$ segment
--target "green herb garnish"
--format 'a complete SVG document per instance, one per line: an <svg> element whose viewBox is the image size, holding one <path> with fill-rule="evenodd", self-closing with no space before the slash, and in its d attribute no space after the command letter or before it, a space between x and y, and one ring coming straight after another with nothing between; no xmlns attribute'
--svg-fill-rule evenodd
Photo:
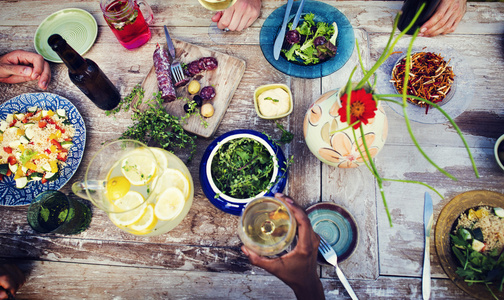
<svg viewBox="0 0 504 300"><path fill-rule="evenodd" d="M223 145L217 151L212 161L211 171L213 179L218 189L227 195L235 198L242 199L253 197L270 188L274 165L278 163L273 158L264 145L254 139L248 138L240 138L228 142Z"/></svg>
<svg viewBox="0 0 504 300"><path fill-rule="evenodd" d="M123 108L123 111L128 111L130 107L133 100L138 96L139 98L143 98L144 97L144 93L145 91L139 86L141 85L137 85L133 88L132 92L123 99L121 101L114 109L105 112L106 115L109 116L112 114L115 114L121 111L121 108Z"/></svg>
<svg viewBox="0 0 504 300"><path fill-rule="evenodd" d="M142 103L144 96L144 91L138 84L126 98L133 99L138 96L139 100L132 108L134 111L132 119L135 123L131 126L122 134L121 138L130 138L148 144L151 140L157 143L162 148L172 151L176 148L182 149L189 148L190 152L187 162L192 159L196 151L195 136L189 134L184 130L182 126L188 115L181 118L169 114L162 105L164 101L161 97L161 92L153 94L154 98L147 101L148 107L145 111L140 111L136 108Z"/></svg>
<svg viewBox="0 0 504 300"><path fill-rule="evenodd" d="M269 97L266 97L263 99L268 100L270 100L274 102L280 102L278 101L280 100Z"/></svg>
<svg viewBox="0 0 504 300"><path fill-rule="evenodd" d="M275 121L277 128L279 128L282 132L281 138L280 139L275 142L277 142L281 144L287 144L291 142L293 140L294 134L286 130L283 126L283 125Z"/></svg>

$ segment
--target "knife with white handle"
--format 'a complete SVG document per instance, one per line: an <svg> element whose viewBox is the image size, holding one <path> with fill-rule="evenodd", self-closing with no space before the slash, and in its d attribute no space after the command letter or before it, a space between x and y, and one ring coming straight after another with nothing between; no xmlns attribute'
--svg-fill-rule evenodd
<svg viewBox="0 0 504 300"><path fill-rule="evenodd" d="M423 263L422 284L422 291L423 299L426 300L430 299L431 285L431 278L430 255L430 238L431 230L433 222L433 205L432 200L429 194L425 191L424 202L424 234L425 238L424 259Z"/></svg>
<svg viewBox="0 0 504 300"><path fill-rule="evenodd" d="M286 11L284 17L283 23L280 31L276 39L274 44L273 53L275 60L278 60L281 50L283 43L285 37L286 29L288 22L290 13L293 3L294 0L288 0L286 7Z"/></svg>

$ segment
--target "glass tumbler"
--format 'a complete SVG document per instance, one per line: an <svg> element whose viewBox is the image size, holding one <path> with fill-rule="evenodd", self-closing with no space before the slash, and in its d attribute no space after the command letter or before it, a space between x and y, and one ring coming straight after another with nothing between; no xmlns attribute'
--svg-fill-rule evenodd
<svg viewBox="0 0 504 300"><path fill-rule="evenodd" d="M89 225L92 217L91 210L87 206L76 199L67 197L64 193L53 190L48 190L38 195L29 206L27 216L28 224L36 231L42 233L77 234L87 229Z"/></svg>

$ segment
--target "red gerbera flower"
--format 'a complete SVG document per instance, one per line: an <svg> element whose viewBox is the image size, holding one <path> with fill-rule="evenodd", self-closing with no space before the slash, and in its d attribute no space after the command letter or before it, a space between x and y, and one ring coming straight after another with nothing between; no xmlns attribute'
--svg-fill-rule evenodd
<svg viewBox="0 0 504 300"><path fill-rule="evenodd" d="M375 111L377 110L376 103L373 99L371 93L367 93L364 89L359 89L359 90L351 92L350 107L350 124L357 122L353 127L354 129L358 129L361 123L368 124L368 120L375 117ZM341 98L341 107L338 111L342 122L347 122L347 114L346 110L347 104L347 94L344 94Z"/></svg>

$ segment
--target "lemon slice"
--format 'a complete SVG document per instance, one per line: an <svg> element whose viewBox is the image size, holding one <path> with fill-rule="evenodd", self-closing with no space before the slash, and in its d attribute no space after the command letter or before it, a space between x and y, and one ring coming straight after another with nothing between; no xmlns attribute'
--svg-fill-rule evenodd
<svg viewBox="0 0 504 300"><path fill-rule="evenodd" d="M156 173L157 166L156 162L153 158L146 155L140 154L136 154L125 157L121 163L121 169L122 173L129 181L133 185L137 186L141 186L145 185L151 181L154 177Z"/></svg>
<svg viewBox="0 0 504 300"><path fill-rule="evenodd" d="M181 171L176 169L168 168L161 176L157 178L156 186L155 188L155 192L161 194L166 188L171 187L176 187L182 192L184 196L184 200L189 197L189 180Z"/></svg>
<svg viewBox="0 0 504 300"><path fill-rule="evenodd" d="M153 205L148 205L145 210L144 213L141 218L130 226L131 229L140 233L144 232L147 233L155 227L157 223L157 219L154 215L154 209Z"/></svg>
<svg viewBox="0 0 504 300"><path fill-rule="evenodd" d="M129 190L130 188L130 183L127 178L126 178L122 176L118 176L112 178L107 181L106 187L107 193L107 197L110 201L114 201L119 199L125 196Z"/></svg>
<svg viewBox="0 0 504 300"><path fill-rule="evenodd" d="M127 226L136 222L143 216L146 206L141 204L145 201L144 197L139 193L135 191L128 191L125 196L115 201L114 205L125 212L111 213L110 212L109 217L117 226Z"/></svg>
<svg viewBox="0 0 504 300"><path fill-rule="evenodd" d="M164 150L157 148L152 147L150 148L149 148L154 154L158 162L159 166L163 169L169 168L168 167L169 163L168 162L167 156Z"/></svg>
<svg viewBox="0 0 504 300"><path fill-rule="evenodd" d="M166 221L173 219L179 215L182 211L185 203L185 198L182 192L178 188L174 187L169 187L159 196L157 202L155 206L154 212L156 217L161 220Z"/></svg>

